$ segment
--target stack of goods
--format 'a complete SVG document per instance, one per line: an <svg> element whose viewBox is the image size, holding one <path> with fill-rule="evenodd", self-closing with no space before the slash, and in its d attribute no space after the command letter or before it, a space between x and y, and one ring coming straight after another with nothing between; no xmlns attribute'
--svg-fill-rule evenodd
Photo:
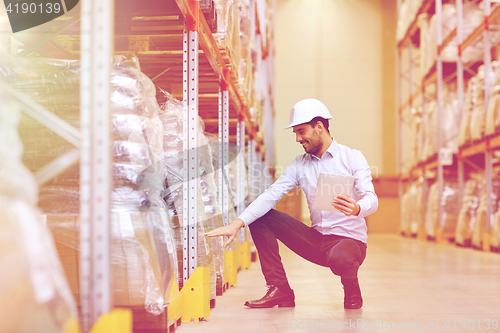
<svg viewBox="0 0 500 333"><path fill-rule="evenodd" d="M405 0L402 1L399 9L397 26L397 30L396 37L398 42L403 39L410 25L415 18L424 0Z"/></svg>
<svg viewBox="0 0 500 333"><path fill-rule="evenodd" d="M498 210L494 213L493 223L491 231L490 247L491 251L495 252L500 253L500 200L497 204Z"/></svg>
<svg viewBox="0 0 500 333"><path fill-rule="evenodd" d="M488 106L485 103L485 85L486 75L484 66L480 66L477 75L469 80L466 93L465 107L460 126L459 145L461 146L481 139L487 134L493 134L499 122L498 117L498 109L500 101L498 94L500 90L499 82L499 64L495 60L492 64L492 71L489 73L490 79L494 84Z"/></svg>
<svg viewBox="0 0 500 333"><path fill-rule="evenodd" d="M495 77L493 81L493 87L491 92L487 110L485 130L485 135L491 135L497 132L500 128L500 74L498 61L497 59L496 73Z"/></svg>
<svg viewBox="0 0 500 333"><path fill-rule="evenodd" d="M412 203L413 201L412 210L412 215L411 226L410 230L412 236L416 236L419 233L420 227L423 223L423 178L419 178L417 181L413 182L412 187L413 187L412 194Z"/></svg>
<svg viewBox="0 0 500 333"><path fill-rule="evenodd" d="M424 73L428 73L435 62L437 57L437 16L435 13L428 23L428 33L420 36L427 39L423 44L429 46L421 50L422 51L421 58L425 64ZM470 3L464 6L463 13L463 30L464 36L470 35L473 30L481 24L483 24L484 18L483 11L478 4ZM442 35L443 41L457 26L457 16L455 4L447 3L442 5ZM481 41L463 50L462 57L464 64L471 64L483 60L483 46ZM443 62L456 62L458 57L457 36L441 51L441 58Z"/></svg>
<svg viewBox="0 0 500 333"><path fill-rule="evenodd" d="M410 147L403 151L409 155L405 159L408 171L412 167L416 165L421 160L420 156L421 156L422 143L421 143L423 135L422 116L422 107L417 107L415 108L411 108L408 113L405 113L404 118L410 120L405 122L404 126L409 127L409 130L403 132L404 138L404 142L408 142Z"/></svg>
<svg viewBox="0 0 500 333"><path fill-rule="evenodd" d="M111 256L113 276L113 296L115 305L145 310L155 315L163 314L176 276L175 255L171 227L161 195L164 188L164 172L162 162L162 126L158 116L159 107L156 102L154 85L140 70L136 57L117 56L111 79L113 89L111 98L113 110L112 120L113 188L111 198ZM66 62L44 59L15 58L23 67L5 66L17 76L16 87L54 113L78 127L79 113L79 62ZM40 192L40 206L47 216L47 224L53 232L57 248L74 294L79 299L78 279L79 241L79 167L76 165L47 184ZM26 126L23 122L19 128L32 159L42 165L57 156L68 147L67 143L52 139L55 135L37 124L30 126L30 136L25 131ZM31 68L30 76L23 74L18 68ZM35 170L40 166L34 165Z"/></svg>
<svg viewBox="0 0 500 333"><path fill-rule="evenodd" d="M0 148L0 206L0 272L0 331L24 333L39 332L65 332L70 322L77 326L77 309L54 246L50 233L44 225L37 207L37 186L34 177L21 161L22 147L17 131L17 127L21 115L14 102L2 88L0 92L0 140L3 144Z"/></svg>
<svg viewBox="0 0 500 333"><path fill-rule="evenodd" d="M440 203L438 199L438 183L437 181L432 184L429 190L425 220L425 226L427 235L429 239L436 240L439 228L441 231L441 237L444 239L454 239L457 221L460 208L459 205L459 199L458 184L449 180L445 180L441 202L442 212L442 219L444 223L442 230L439 224L439 207Z"/></svg>
<svg viewBox="0 0 500 333"><path fill-rule="evenodd" d="M472 236L475 224L478 218L478 210L484 176L480 174L471 174L470 179L466 181L462 202L462 206L460 210L455 235L455 243L459 246L470 247L472 243Z"/></svg>
<svg viewBox="0 0 500 333"><path fill-rule="evenodd" d="M165 179L167 191L164 191L170 217L174 223L174 232L177 246L178 272L183 272L183 230L184 226L183 215L184 208L183 203L183 186L184 182L183 167L183 119L184 115L182 103L166 92L161 90L158 96L162 104L159 115L163 128L163 156L162 160L165 167ZM211 150L203 131L204 127L200 117L200 124L198 134L198 146L196 150L198 159L198 201L197 205L198 217L197 225L198 235L198 267L210 267L210 287L211 299L215 299L218 273L222 277L223 256L221 239L208 240L204 235L208 230L222 225L221 213L217 199L216 187L213 176ZM182 276L178 276L181 286L182 284Z"/></svg>
<svg viewBox="0 0 500 333"><path fill-rule="evenodd" d="M422 207L423 193L423 180L419 179L412 183L407 191L403 196L402 201L402 212L401 231L403 235L410 236L416 236L418 233L423 220L423 211Z"/></svg>
<svg viewBox="0 0 500 333"><path fill-rule="evenodd" d="M243 90L243 95L249 97L253 86L255 73L254 64L251 56L256 56L255 46L252 37L252 24L249 13L250 9L249 7L251 2L248 0L241 0L239 7L241 21L240 22L240 33L241 55L241 59L239 65L239 87Z"/></svg>
<svg viewBox="0 0 500 333"><path fill-rule="evenodd" d="M457 153L458 149L458 131L460 118L459 117L458 99L457 97L455 85L445 86L443 100L443 112L441 129L443 133L443 140L442 147L448 149L454 153ZM438 122L438 112L436 100L431 100L426 103L425 108L426 116L424 145L421 150L421 160L426 160L437 154Z"/></svg>
<svg viewBox="0 0 500 333"><path fill-rule="evenodd" d="M476 76L470 79L467 85L467 88L465 96L465 104L462 117L460 127L459 138L458 145L462 146L470 141L471 137L470 127L472 115L476 103L478 91L482 89L478 84L478 77Z"/></svg>
<svg viewBox="0 0 500 333"><path fill-rule="evenodd" d="M472 247L476 249L483 249L483 237L486 232L487 228L487 217L486 213L487 207L486 198L487 200L486 187L486 179L483 180L481 195L477 212L477 220L474 226L472 238ZM500 198L500 179L498 178L499 174L498 170L496 170L493 175L492 190L490 194L490 198L492 203L492 212L496 212L498 208L498 202Z"/></svg>
<svg viewBox="0 0 500 333"><path fill-rule="evenodd" d="M241 56L240 37L240 19L239 0L214 0L217 17L217 32L213 35L222 53L226 60L231 62L230 64L232 68L239 68ZM237 70L232 72L237 73ZM238 80L237 76L235 79Z"/></svg>
<svg viewBox="0 0 500 333"><path fill-rule="evenodd" d="M77 62L53 59L33 58L27 58L4 55L0 61L0 78L57 116L76 128L79 128L80 119L79 110L79 67ZM19 127L20 136L24 147L23 162L32 172L38 172L47 164L74 147L68 142L27 115L22 115ZM78 194L79 188L79 167L76 165L69 168L63 173L52 179L41 187L39 205L45 212L52 212L63 211L78 214L79 210Z"/></svg>
<svg viewBox="0 0 500 333"><path fill-rule="evenodd" d="M472 112L470 122L470 132L471 136L470 138L472 142L482 139L484 137L485 131L486 116L485 111L486 111L485 98L485 74L484 66L481 66L477 75L477 85L475 101ZM494 82L497 75L498 69L498 64L495 60L492 64L492 71L489 73L490 77L490 82Z"/></svg>

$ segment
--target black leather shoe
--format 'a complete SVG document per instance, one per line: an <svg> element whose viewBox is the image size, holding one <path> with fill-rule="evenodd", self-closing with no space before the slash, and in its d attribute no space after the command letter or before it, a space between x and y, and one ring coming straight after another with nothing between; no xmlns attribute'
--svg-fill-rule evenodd
<svg viewBox="0 0 500 333"><path fill-rule="evenodd" d="M245 302L245 306L252 308L271 308L277 305L279 307L295 307L294 294L293 290L287 291L285 292L279 289L277 286L271 285L268 290L265 296L258 300L249 301Z"/></svg>
<svg viewBox="0 0 500 333"><path fill-rule="evenodd" d="M363 301L358 281L356 279L353 281L348 281L342 280L344 287L344 309L360 309L363 305Z"/></svg>

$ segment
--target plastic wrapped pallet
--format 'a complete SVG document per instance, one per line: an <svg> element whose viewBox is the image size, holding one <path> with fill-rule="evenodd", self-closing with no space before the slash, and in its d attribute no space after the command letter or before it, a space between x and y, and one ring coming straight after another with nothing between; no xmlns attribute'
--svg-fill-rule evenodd
<svg viewBox="0 0 500 333"><path fill-rule="evenodd" d="M412 218L412 209L411 194L410 192L411 188L410 188L403 194L402 199L402 214L401 229L401 233L405 235L410 235L410 231Z"/></svg>
<svg viewBox="0 0 500 333"><path fill-rule="evenodd" d="M411 192L412 196L411 201L412 199L412 214L411 225L410 229L411 235L417 235L421 226L423 222L423 179L421 178L411 184L412 189Z"/></svg>
<svg viewBox="0 0 500 333"><path fill-rule="evenodd" d="M168 92L160 90L159 97L161 101L160 118L163 128L163 162L166 170L164 176L167 188L165 200L166 199L169 213L174 222L174 232L176 236L176 242L179 272L183 272L183 240L181 236L183 232L184 224L182 216L184 210L183 205L183 119L184 115L182 103L171 96ZM211 299L215 299L216 293L217 269L212 248L212 242L203 236L208 230L209 217L215 216L219 213L218 208L217 196L215 192L215 185L211 176L213 172L209 146L203 132L204 128L201 118L198 134L198 146L196 150L198 157L198 200L197 204L198 218L197 224L198 236L197 254L198 266L205 267L210 267L210 287ZM181 281L181 275L178 280Z"/></svg>
<svg viewBox="0 0 500 333"><path fill-rule="evenodd" d="M35 178L21 162L22 146L17 131L20 114L11 98L0 88L0 140L3 144L0 148L0 205L0 272L0 332L28 333L35 332L60 333L65 332L65 326L72 320L76 321L77 315L76 305L55 250L51 236L40 218L40 213L36 207L37 199L37 188Z"/></svg>
<svg viewBox="0 0 500 333"><path fill-rule="evenodd" d="M250 0L241 0L239 5L240 17L240 41L241 57L238 70L239 74L239 85L243 91L244 95L248 97L254 81L254 73L252 57L252 52L255 52L255 46L252 39L252 24L249 13Z"/></svg>
<svg viewBox="0 0 500 333"><path fill-rule="evenodd" d="M462 117L460 124L460 128L458 142L459 147L464 145L471 141L470 125L471 121L472 113L474 109L476 101L476 91L478 90L477 77L474 77L469 80L465 96L465 104Z"/></svg>
<svg viewBox="0 0 500 333"><path fill-rule="evenodd" d="M485 73L484 66L480 66L477 76L477 85L476 98L471 116L470 128L471 136L471 140L474 141L479 140L483 138L485 133L485 124L486 120L485 107L486 109L485 100L485 89L484 91ZM490 80L493 81L495 77L497 70L497 62L492 62L492 70Z"/></svg>
<svg viewBox="0 0 500 333"><path fill-rule="evenodd" d="M427 64L427 60L428 61L432 60L428 57L429 51L429 44L428 46L430 40L429 21L428 13L421 13L417 18L417 25L420 30L420 50L419 48L420 56L420 80L424 79L429 67L433 64Z"/></svg>
<svg viewBox="0 0 500 333"><path fill-rule="evenodd" d="M398 14L397 33L397 41L399 42L405 35L410 25L416 16L424 0L406 0L401 2L400 10Z"/></svg>
<svg viewBox="0 0 500 333"><path fill-rule="evenodd" d="M47 109L73 126L79 128L80 119L79 112L79 62L73 61L3 55L0 59L0 79L35 102ZM24 149L23 162L32 172L38 172L47 164L64 153L74 148L71 144L27 115L22 114L18 129ZM46 186L62 187L78 191L79 177L78 166L73 166L49 182Z"/></svg>
<svg viewBox="0 0 500 333"><path fill-rule="evenodd" d="M216 0L214 1L217 17L217 32L213 35L219 47L226 56L227 60L231 61L235 68L239 66L241 57L240 52L240 21L239 0Z"/></svg>
<svg viewBox="0 0 500 333"><path fill-rule="evenodd" d="M111 100L113 109L112 122L113 144L112 148L113 160L112 170L114 186L111 201L113 208L111 216L112 239L111 246L115 305L143 308L156 315L163 313L167 302L166 293L176 273L167 269L165 256L172 256L168 250L167 236L164 241L157 238L163 233L150 231L162 229L164 234L168 234L169 223L158 212L159 202L155 193L163 189L164 177L163 164L154 162L162 159L162 125L157 116L159 107L156 102L154 85L140 70L137 59L134 55L115 56L115 66L111 75L112 91ZM79 117L79 64L75 62L64 62L47 59L15 58L21 65L2 66L2 73L12 73L16 76L15 86L51 111L78 127ZM53 231L59 253L74 293L78 295L78 277L79 197L78 192L79 184L78 165L68 172L62 174L40 190L40 206L47 214L47 223ZM61 154L60 145L45 138L26 144L37 158L49 160ZM24 73L24 68L29 68L31 72ZM69 145L62 143L63 149Z"/></svg>
<svg viewBox="0 0 500 333"><path fill-rule="evenodd" d="M458 183L445 180L444 185L441 203L442 209L442 218L444 222L444 226L441 230L441 237L444 239L454 239L458 216L460 208L459 205ZM439 211L438 188L438 182L434 182L430 187L428 196L426 216L425 219L425 226L427 235L431 238L435 239L437 236L438 229L440 229L439 222Z"/></svg>
<svg viewBox="0 0 500 333"><path fill-rule="evenodd" d="M500 202L497 202L497 205L498 209L495 213L494 215L492 227L491 232L490 247L491 251L495 252L500 253Z"/></svg>
<svg viewBox="0 0 500 333"><path fill-rule="evenodd" d="M425 128L422 123L422 107L418 107L412 126L414 127L413 131L415 140L414 147L414 161L413 166L424 160L423 155L423 142Z"/></svg>
<svg viewBox="0 0 500 333"><path fill-rule="evenodd" d="M477 215L477 211L479 204L482 187L482 180L483 176L478 174L472 174L470 179L466 181L465 185L464 194L462 200L462 206L460 209L457 226L455 234L455 243L460 246L471 246L473 229L478 217Z"/></svg>
<svg viewBox="0 0 500 333"><path fill-rule="evenodd" d="M435 100L431 100L426 104L426 108L425 110L427 119L425 125L425 132L424 145L422 153L423 159L426 160L433 156L433 155L437 153L437 133L438 129L437 124L437 116L438 112L437 108L437 104Z"/></svg>
<svg viewBox="0 0 500 333"><path fill-rule="evenodd" d="M111 254L113 295L114 305L132 308L143 308L154 315L160 315L167 304L171 286L176 275L176 271L172 230L165 209L161 203L161 198L153 193L146 197L144 191L135 191L128 187L114 189L112 194L111 231L110 235L111 239L110 248ZM75 296L79 296L78 270L79 262L79 216L67 214L49 214L47 218L47 224L53 232L59 254L63 261L66 272L70 279L70 285ZM137 204L142 202L141 207Z"/></svg>
<svg viewBox="0 0 500 333"><path fill-rule="evenodd" d="M476 27L483 23L484 19L483 11L475 4L464 5L463 26L464 36L468 36ZM437 55L437 17L435 13L429 22L429 39L427 43L428 47L428 52L425 61L427 67L425 72L428 72L430 68L435 62ZM457 23L456 9L455 4L447 3L442 5L442 35L444 40L456 27ZM483 59L483 50L482 41L470 46L463 51L462 58L465 64L474 63ZM441 57L444 62L456 62L458 56L457 39L456 36L441 52Z"/></svg>
<svg viewBox="0 0 500 333"><path fill-rule="evenodd" d="M491 135L495 133L500 127L500 73L497 67L497 72L495 77L493 86L487 109L486 121L485 128L485 135ZM497 65L498 67L498 60Z"/></svg>
<svg viewBox="0 0 500 333"><path fill-rule="evenodd" d="M481 194L479 205L477 211L477 220L474 226L472 238L472 247L478 249L483 249L483 237L486 232L487 228L486 224L487 218L486 213L487 205L486 201L487 197L486 188L486 181L487 180L483 179ZM498 178L498 170L496 170L493 177L492 188L492 192L490 193L490 197L492 204L492 211L496 212L498 208L498 201L500 198L500 181Z"/></svg>

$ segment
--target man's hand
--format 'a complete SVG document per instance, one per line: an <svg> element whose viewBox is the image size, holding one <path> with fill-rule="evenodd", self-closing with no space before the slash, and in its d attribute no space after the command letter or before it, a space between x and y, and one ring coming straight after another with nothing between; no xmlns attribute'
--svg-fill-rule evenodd
<svg viewBox="0 0 500 333"><path fill-rule="evenodd" d="M226 242L224 244L224 248L225 248L233 241L236 236L237 233L240 228L244 227L244 223L241 219L237 219L233 221L229 224L229 225L217 228L204 234L206 236L210 237L223 236L227 236L228 238Z"/></svg>
<svg viewBox="0 0 500 333"><path fill-rule="evenodd" d="M343 213L347 216L358 215L360 211L360 207L358 203L348 195L340 194L338 194L338 196L333 198L333 200L331 204L333 206L338 210Z"/></svg>

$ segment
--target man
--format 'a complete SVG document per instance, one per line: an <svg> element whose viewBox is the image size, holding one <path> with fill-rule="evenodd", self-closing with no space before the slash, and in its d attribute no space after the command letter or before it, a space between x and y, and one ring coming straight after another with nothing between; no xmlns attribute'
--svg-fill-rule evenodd
<svg viewBox="0 0 500 333"><path fill-rule="evenodd" d="M358 309L362 307L363 302L357 276L358 270L366 255L367 228L364 217L376 211L379 203L373 187L371 175L367 162L361 152L336 143L329 133L328 119L332 118L326 106L318 100L306 99L295 104L290 113L290 123L285 129L292 127L298 143L302 144L306 154L297 157L287 168L282 176L268 189L262 194L235 220L228 225L208 232L206 236L228 236L224 248L232 242L240 228L248 225L260 259L262 271L269 289L265 296L259 300L247 301L245 305L252 308L287 307L295 307L295 299L293 291L290 287L279 254L278 239L299 256L319 265L329 267L334 274L340 276L344 289L344 309ZM355 176L354 187L351 196L340 194L332 199L331 205L336 208L337 212L311 209L320 172ZM300 185L305 194L311 214L312 226L310 227L284 213L271 209L287 192Z"/></svg>

